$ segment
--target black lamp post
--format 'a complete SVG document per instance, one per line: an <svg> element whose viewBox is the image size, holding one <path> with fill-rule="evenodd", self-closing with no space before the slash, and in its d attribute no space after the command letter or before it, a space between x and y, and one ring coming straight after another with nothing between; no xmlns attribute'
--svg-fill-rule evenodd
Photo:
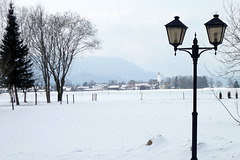
<svg viewBox="0 0 240 160"><path fill-rule="evenodd" d="M189 53L193 60L193 102L192 123L192 156L191 160L197 160L197 114L198 116L197 109L197 63L198 59L203 52L214 49L216 55L217 46L222 43L225 31L225 30L227 26L224 22L220 20L218 15L214 15L214 18L209 21L205 24L210 44L211 44L215 47L199 47L198 45L198 41L195 33L195 38L194 38L192 47L190 48L178 48L178 46L182 44L187 28L184 24L180 21L178 16L176 16L174 20L169 23L165 25L167 31L169 42L170 44L174 46L175 56L177 50L182 51ZM192 52L188 51L191 50Z"/></svg>

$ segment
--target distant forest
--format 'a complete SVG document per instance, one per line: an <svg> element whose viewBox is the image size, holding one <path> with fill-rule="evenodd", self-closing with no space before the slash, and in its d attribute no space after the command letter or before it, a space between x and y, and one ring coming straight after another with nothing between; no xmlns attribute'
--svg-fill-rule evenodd
<svg viewBox="0 0 240 160"><path fill-rule="evenodd" d="M172 88L179 89L189 89L193 88L193 77L191 76L177 76L170 78L168 77L164 79L161 85L168 89ZM199 88L216 87L221 87L223 86L222 82L218 81L214 83L213 79L206 76L198 76L197 79L197 87Z"/></svg>
<svg viewBox="0 0 240 160"><path fill-rule="evenodd" d="M168 77L163 79L161 86L162 86L167 89L172 89L170 88L179 89L189 89L193 88L193 77L191 76L176 76L174 77ZM237 80L229 79L227 80L227 84L224 85L219 79L218 79L214 81L213 78L205 76L198 76L197 79L197 87L200 88L204 88L211 87L216 88L223 87L236 88L240 88L239 84Z"/></svg>

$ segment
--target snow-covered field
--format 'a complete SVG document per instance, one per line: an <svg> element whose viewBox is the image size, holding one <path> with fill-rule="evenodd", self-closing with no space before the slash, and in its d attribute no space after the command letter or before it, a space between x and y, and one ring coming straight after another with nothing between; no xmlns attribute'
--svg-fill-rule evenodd
<svg viewBox="0 0 240 160"><path fill-rule="evenodd" d="M45 93L38 93L38 97L39 101L37 106L34 105L34 93L28 93L28 103L21 102L21 106L16 106L14 111L11 110L11 106L8 94L0 94L0 160L182 160L191 159L191 155L192 111L192 90L155 90L151 91L114 91L84 92L65 92L63 98L63 104L56 102L56 93L52 93L52 104L45 104ZM211 91L207 89L198 90L198 160L240 160L240 126L229 115L220 102L216 99ZM236 105L238 101L235 99L226 99L228 91L232 91L233 98L237 90L229 89L219 89L214 91L218 94L221 90L225 99L222 100L235 116L237 116ZM92 101L92 94L97 93L97 101ZM153 144L149 146L146 145L151 138ZM66 96L68 93L69 104L66 103ZM75 98L75 103L72 102L73 94ZM24 98L20 93L20 101Z"/></svg>

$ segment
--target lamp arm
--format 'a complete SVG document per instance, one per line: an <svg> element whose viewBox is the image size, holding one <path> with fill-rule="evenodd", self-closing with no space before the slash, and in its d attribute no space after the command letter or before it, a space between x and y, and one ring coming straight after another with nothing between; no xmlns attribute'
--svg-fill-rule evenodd
<svg viewBox="0 0 240 160"><path fill-rule="evenodd" d="M187 50L192 50L192 48L177 48L177 50L187 52L191 57L192 53L189 51ZM175 51L175 55L176 57L176 53Z"/></svg>
<svg viewBox="0 0 240 160"><path fill-rule="evenodd" d="M198 48L203 50L199 53L199 56L204 52L214 49L215 51L215 56L216 54L216 48L214 47L202 47Z"/></svg>
<svg viewBox="0 0 240 160"><path fill-rule="evenodd" d="M204 52L214 49L215 51L215 56L216 54L216 49L217 51L216 47L200 47L199 50L203 50L199 53L199 56ZM175 57L176 55L176 51L179 50L177 51L182 51L187 52L191 57L192 55L193 54L189 51L187 50L192 50L192 48L177 48L173 49L175 50Z"/></svg>

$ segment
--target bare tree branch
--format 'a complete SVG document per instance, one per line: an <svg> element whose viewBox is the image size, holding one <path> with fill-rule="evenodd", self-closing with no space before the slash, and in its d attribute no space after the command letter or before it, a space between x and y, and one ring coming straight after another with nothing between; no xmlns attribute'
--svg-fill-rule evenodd
<svg viewBox="0 0 240 160"><path fill-rule="evenodd" d="M222 105L231 117L239 124L240 124L240 120L239 120L233 116L233 115L227 107L222 101L222 100L218 98L217 94L215 93L213 89L211 89L212 92L215 97ZM237 112L238 116L239 115L238 110L238 104L236 104Z"/></svg>

